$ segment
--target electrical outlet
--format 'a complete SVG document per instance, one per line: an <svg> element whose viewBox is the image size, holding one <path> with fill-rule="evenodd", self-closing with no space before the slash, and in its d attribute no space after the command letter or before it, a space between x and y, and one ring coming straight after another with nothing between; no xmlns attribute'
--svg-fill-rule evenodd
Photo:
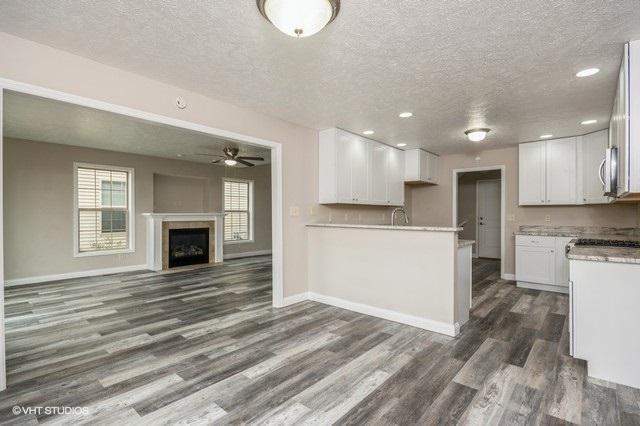
<svg viewBox="0 0 640 426"><path fill-rule="evenodd" d="M506 220L507 218L507 221L511 222L515 221L515 215L513 214L508 214Z"/></svg>
<svg viewBox="0 0 640 426"><path fill-rule="evenodd" d="M347 213L345 213L344 217L344 221L347 222L349 221L349 214Z"/></svg>
<svg viewBox="0 0 640 426"><path fill-rule="evenodd" d="M330 213L328 217L328 222L331 223L333 222L333 217L331 213Z"/></svg>
<svg viewBox="0 0 640 426"><path fill-rule="evenodd" d="M545 217L545 221L548 222L552 221L551 220L551 216L550 215L546 215Z"/></svg>
<svg viewBox="0 0 640 426"><path fill-rule="evenodd" d="M309 216L314 216L315 210L314 212L314 207L312 206L310 206L308 210Z"/></svg>
<svg viewBox="0 0 640 426"><path fill-rule="evenodd" d="M358 223L361 223L362 221L362 215L360 212L358 215Z"/></svg>

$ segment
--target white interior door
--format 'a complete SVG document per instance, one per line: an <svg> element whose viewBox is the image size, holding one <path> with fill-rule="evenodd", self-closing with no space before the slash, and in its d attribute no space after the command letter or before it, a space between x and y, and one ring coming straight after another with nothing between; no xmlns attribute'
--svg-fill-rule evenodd
<svg viewBox="0 0 640 426"><path fill-rule="evenodd" d="M501 231L500 227L501 221L501 180L481 180L477 182L477 208L478 238L477 245L479 257L494 258L500 258L501 247L500 236Z"/></svg>

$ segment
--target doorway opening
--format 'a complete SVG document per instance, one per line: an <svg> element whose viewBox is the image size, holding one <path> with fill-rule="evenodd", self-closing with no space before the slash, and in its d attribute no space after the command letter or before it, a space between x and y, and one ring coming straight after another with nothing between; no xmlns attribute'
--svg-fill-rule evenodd
<svg viewBox="0 0 640 426"><path fill-rule="evenodd" d="M460 239L474 241L472 251L474 259L473 264L473 273L490 275L497 274L504 279L504 270L503 266L504 258L505 188L504 166L485 167L453 170L453 224L464 229L459 234Z"/></svg>
<svg viewBox="0 0 640 426"><path fill-rule="evenodd" d="M176 247L175 257L202 255L202 264L208 251L209 264L197 270L173 271L155 270L162 281L162 275L220 273L228 275L230 268L246 280L252 280L260 303L283 307L282 234L282 148L279 143L34 86L0 79L0 237L0 317L4 317L4 287L21 292L33 285L44 286L53 281L62 286L107 280L137 274L147 280L149 265L161 264L170 250L156 250L156 242L163 241L163 226L148 228L151 217L160 217L163 225L178 221L193 228L223 224L209 240ZM28 231L38 237L41 256L38 265L19 263L19 254L32 239L20 239L16 233ZM6 389L5 350L6 317L0 324L0 390ZM222 184L229 179L251 183L249 193L228 194ZM7 352L19 349L14 342L7 342ZM39 351L47 345L34 341L34 351ZM1 226L8 221L20 222L21 226ZM231 259L226 266L213 265L224 259ZM65 315L63 308L51 315ZM228 214L233 216L233 221L222 220ZM161 290L159 286L148 286L152 291ZM233 212L229 211L227 200L233 204ZM36 197L37 204L25 205ZM84 175L92 175L93 179L83 180ZM146 315L138 310L133 315Z"/></svg>

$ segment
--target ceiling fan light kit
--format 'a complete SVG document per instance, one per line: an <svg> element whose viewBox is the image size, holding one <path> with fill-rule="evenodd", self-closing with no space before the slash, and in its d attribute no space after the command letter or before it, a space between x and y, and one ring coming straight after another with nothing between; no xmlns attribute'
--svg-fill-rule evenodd
<svg viewBox="0 0 640 426"><path fill-rule="evenodd" d="M310 36L317 33L336 18L340 8L340 0L257 0L257 6L261 14L271 23L282 32L290 36L300 38Z"/></svg>

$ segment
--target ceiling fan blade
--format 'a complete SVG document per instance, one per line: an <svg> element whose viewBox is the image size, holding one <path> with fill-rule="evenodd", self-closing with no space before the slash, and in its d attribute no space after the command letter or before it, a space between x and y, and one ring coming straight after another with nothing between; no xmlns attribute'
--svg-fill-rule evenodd
<svg viewBox="0 0 640 426"><path fill-rule="evenodd" d="M220 162L224 160L220 159L218 160L212 161L211 164L215 164Z"/></svg>
<svg viewBox="0 0 640 426"><path fill-rule="evenodd" d="M194 154L190 154L188 155L205 156L218 157L222 158L226 158L225 156L221 155L212 154L202 153L196 153Z"/></svg>
<svg viewBox="0 0 640 426"><path fill-rule="evenodd" d="M236 161L239 163L249 167L253 167L255 165L253 164L248 162L241 159L237 157L236 156Z"/></svg>
<svg viewBox="0 0 640 426"><path fill-rule="evenodd" d="M238 156L240 157L236 157L236 159L250 160L259 161L265 161L263 157L256 157L242 156Z"/></svg>

